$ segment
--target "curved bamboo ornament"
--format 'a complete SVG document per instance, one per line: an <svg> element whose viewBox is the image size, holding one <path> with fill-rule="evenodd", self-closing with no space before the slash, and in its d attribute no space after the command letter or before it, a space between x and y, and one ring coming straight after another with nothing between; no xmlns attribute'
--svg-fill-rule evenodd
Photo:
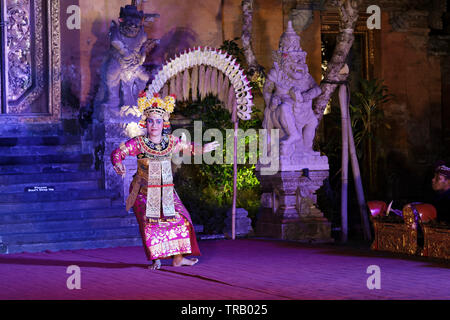
<svg viewBox="0 0 450 320"><path fill-rule="evenodd" d="M170 79L169 93L171 94L175 94L176 96L176 76L175 76Z"/></svg>
<svg viewBox="0 0 450 320"><path fill-rule="evenodd" d="M216 96L217 96L217 79L218 73L216 68L212 68L212 70L210 80L210 93Z"/></svg>
<svg viewBox="0 0 450 320"><path fill-rule="evenodd" d="M227 96L227 108L230 112L231 113L233 109L234 103L236 101L235 94L236 96L235 91L233 86L230 86L229 88L229 92Z"/></svg>
<svg viewBox="0 0 450 320"><path fill-rule="evenodd" d="M224 102L225 107L228 109L228 96L230 84L229 79L225 76L224 75L223 87L222 85L221 93L222 97L220 100Z"/></svg>
<svg viewBox="0 0 450 320"><path fill-rule="evenodd" d="M192 69L191 80L191 89L192 100L197 100L198 92L197 93L198 87L198 82L199 68L198 66L194 66Z"/></svg>
<svg viewBox="0 0 450 320"><path fill-rule="evenodd" d="M183 77L182 92L183 90L183 100L189 100L190 82L190 74L188 69L187 68L184 72Z"/></svg>
<svg viewBox="0 0 450 320"><path fill-rule="evenodd" d="M164 97L168 95L169 95L169 87L168 83L166 83L163 88L162 91L162 96L164 96Z"/></svg>
<svg viewBox="0 0 450 320"><path fill-rule="evenodd" d="M205 86L206 71L206 67L203 65L201 65L199 69L199 87L198 87L200 98L203 99L206 97Z"/></svg>
<svg viewBox="0 0 450 320"><path fill-rule="evenodd" d="M176 77L176 90L175 92L176 96L181 98L183 95L183 73L178 73Z"/></svg>
<svg viewBox="0 0 450 320"><path fill-rule="evenodd" d="M223 83L223 73L219 72L217 72L217 85L216 83L217 90L216 95L218 96L219 100L223 101L223 99L221 99L221 91Z"/></svg>
<svg viewBox="0 0 450 320"><path fill-rule="evenodd" d="M210 94L211 92L211 82L212 68L209 66L208 66L205 73L204 87L204 91L206 95Z"/></svg>
<svg viewBox="0 0 450 320"><path fill-rule="evenodd" d="M173 59L165 63L161 70L157 73L154 79L147 89L147 96L153 96L154 93L158 93L171 78L176 79L178 74L183 72L188 69L200 66L198 74L198 88L201 97L205 97L208 91L215 91L211 86L211 71L207 73L208 67L216 69L224 74L225 79L229 81L230 87L234 88L235 100L237 104L236 110L238 117L243 120L249 120L253 104L250 84L243 71L233 57L222 51L215 49L206 47L206 48L197 47L186 51ZM224 102L228 103L229 88L221 88L217 87L219 98L222 90ZM176 97L180 99L184 96L183 88L172 88L172 81L169 89L172 94L178 91L182 94ZM196 76L194 73L191 79L192 97L195 98L195 80ZM219 81L217 79L213 81L218 85ZM227 108L233 109L232 105ZM205 79L208 74L209 79ZM177 87L175 80L174 86ZM227 81L223 80L223 84Z"/></svg>

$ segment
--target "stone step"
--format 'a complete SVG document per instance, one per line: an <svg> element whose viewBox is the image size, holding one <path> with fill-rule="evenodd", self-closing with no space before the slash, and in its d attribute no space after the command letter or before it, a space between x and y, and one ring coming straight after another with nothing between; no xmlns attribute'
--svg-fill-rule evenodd
<svg viewBox="0 0 450 320"><path fill-rule="evenodd" d="M59 192L76 190L91 189L95 187L102 188L102 184L100 179L95 180L76 181L58 182L36 183L34 182L26 183L9 185L3 184L0 185L0 192L13 193L24 192L26 188L32 187L43 187L45 186L50 187L54 187L54 190Z"/></svg>
<svg viewBox="0 0 450 320"><path fill-rule="evenodd" d="M10 224L0 224L0 233L2 237L7 234L26 234L30 233L63 232L82 230L90 230L106 228L128 227L138 225L135 217L130 215L126 217L96 218L92 219L49 221L28 223Z"/></svg>
<svg viewBox="0 0 450 320"><path fill-rule="evenodd" d="M0 213L9 213L13 212L20 213L27 213L46 212L62 210L77 210L90 209L103 208L107 209L111 207L111 199L107 198L102 198L100 199L89 199L75 200L57 201L41 202L19 203L0 203Z"/></svg>
<svg viewBox="0 0 450 320"><path fill-rule="evenodd" d="M20 165L39 164L46 163L44 164L68 163L93 162L93 154L80 154L62 153L58 155L44 155L38 156L34 155L30 156L25 155L7 156L0 156L0 166L7 165Z"/></svg>
<svg viewBox="0 0 450 320"><path fill-rule="evenodd" d="M76 172L75 173L69 172L46 173L24 174L10 174L0 175L0 185L9 185L31 183L35 185L43 183L62 182L96 180L101 178L101 173L96 171L88 171L81 174Z"/></svg>
<svg viewBox="0 0 450 320"><path fill-rule="evenodd" d="M61 210L55 211L33 212L22 213L8 212L0 213L0 224L20 224L49 221L85 219L103 218L120 217L125 217L134 216L134 214L130 214L125 210L125 206L120 206L120 207L74 210Z"/></svg>
<svg viewBox="0 0 450 320"><path fill-rule="evenodd" d="M89 249L104 248L121 247L138 246L142 246L142 242L141 237L132 237L134 238L110 239L99 239L93 240L73 241L69 241L46 243L18 244L3 245L3 253L7 253L11 254L13 253L32 252L53 251L68 250Z"/></svg>
<svg viewBox="0 0 450 320"><path fill-rule="evenodd" d="M22 123L16 122L6 123L2 125L2 129L3 137L22 137L26 138L44 136L53 136L66 135L62 122L66 122L65 120L61 120L61 122L57 123Z"/></svg>
<svg viewBox="0 0 450 320"><path fill-rule="evenodd" d="M91 160L87 162L61 163L56 164L48 163L35 164L7 165L0 165L0 174L13 174L22 173L29 174L38 173L61 172L83 172L87 171L92 170L92 165Z"/></svg>
<svg viewBox="0 0 450 320"><path fill-rule="evenodd" d="M47 232L20 234L6 234L1 236L3 244L14 244L47 243L73 241L77 241L101 239L135 238L140 236L138 224L129 227L113 228L94 228L86 230L82 230L59 232Z"/></svg>
<svg viewBox="0 0 450 320"><path fill-rule="evenodd" d="M88 188L90 189L73 190L67 191L29 192L7 193L0 193L0 203L5 203L3 202L12 203L22 202L51 201L76 200L86 199L107 198L115 198L119 197L118 192L114 192L110 190L104 190L94 189Z"/></svg>
<svg viewBox="0 0 450 320"><path fill-rule="evenodd" d="M123 199L113 199L111 203L112 207L123 207L125 206L124 201Z"/></svg>
<svg viewBox="0 0 450 320"><path fill-rule="evenodd" d="M58 146L65 145L80 144L80 136L58 135L53 136L43 136L21 137L4 137L4 136L0 138L0 148L5 147L15 147L22 146L26 147L35 146Z"/></svg>
<svg viewBox="0 0 450 320"><path fill-rule="evenodd" d="M29 156L40 155L58 155L64 153L80 154L82 152L82 148L81 144L72 144L68 145L48 146L22 146L24 145L16 146L0 146L0 153L2 156L6 156L25 155Z"/></svg>

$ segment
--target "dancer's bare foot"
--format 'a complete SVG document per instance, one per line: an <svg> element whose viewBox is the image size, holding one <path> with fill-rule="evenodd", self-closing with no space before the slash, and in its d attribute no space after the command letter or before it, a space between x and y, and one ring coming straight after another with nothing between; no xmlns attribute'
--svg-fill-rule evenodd
<svg viewBox="0 0 450 320"><path fill-rule="evenodd" d="M189 259L185 258L180 255L178 255L174 257L172 265L175 267L184 266L192 266L196 264L199 260L196 258Z"/></svg>
<svg viewBox="0 0 450 320"><path fill-rule="evenodd" d="M153 260L152 264L149 266L147 267L152 270L156 270L160 269L161 265L161 261L158 259L154 260Z"/></svg>

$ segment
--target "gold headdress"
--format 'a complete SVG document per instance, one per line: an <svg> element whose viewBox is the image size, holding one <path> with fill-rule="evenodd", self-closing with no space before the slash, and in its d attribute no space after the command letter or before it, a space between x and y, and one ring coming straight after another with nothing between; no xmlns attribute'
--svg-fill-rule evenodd
<svg viewBox="0 0 450 320"><path fill-rule="evenodd" d="M161 116L164 120L164 126L167 127L169 126L169 118L174 109L176 96L172 95L167 96L163 99L156 93L149 99L144 91L139 95L138 102L138 108L142 116L139 125L144 128L146 127L146 121L148 117L152 114L156 114Z"/></svg>

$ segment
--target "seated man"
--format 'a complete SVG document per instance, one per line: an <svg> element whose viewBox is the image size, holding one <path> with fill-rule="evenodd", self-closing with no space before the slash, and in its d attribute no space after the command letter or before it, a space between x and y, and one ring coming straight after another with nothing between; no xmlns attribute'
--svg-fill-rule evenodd
<svg viewBox="0 0 450 320"><path fill-rule="evenodd" d="M432 187L436 194L435 198L432 204L434 205L437 211L437 217L439 222L444 222L450 225L450 169L444 165L439 165L435 170L435 174L432 180Z"/></svg>

